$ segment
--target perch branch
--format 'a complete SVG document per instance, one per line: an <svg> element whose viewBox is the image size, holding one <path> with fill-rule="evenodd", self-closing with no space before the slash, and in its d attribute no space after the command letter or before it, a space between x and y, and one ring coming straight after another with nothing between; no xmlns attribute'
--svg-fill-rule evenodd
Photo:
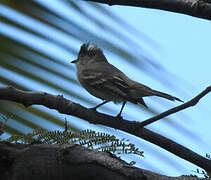
<svg viewBox="0 0 211 180"><path fill-rule="evenodd" d="M163 136L149 130L145 128L140 128L140 123L135 121L131 121L119 119L84 107L80 105L66 99L61 96L57 96L42 92L36 92L24 91L20 90L10 87L0 87L0 99L7 100L23 104L26 107L37 104L38 105L42 105L51 109L54 109L61 113L71 115L85 120L91 123L97 124L101 124L107 126L127 132L141 138L154 144L196 165L206 170L207 171L211 172L211 161L183 146ZM200 96L203 97L203 94Z"/></svg>

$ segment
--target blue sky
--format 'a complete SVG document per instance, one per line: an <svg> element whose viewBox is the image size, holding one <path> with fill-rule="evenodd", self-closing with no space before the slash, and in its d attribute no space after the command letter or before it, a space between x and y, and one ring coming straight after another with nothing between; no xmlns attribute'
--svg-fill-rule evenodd
<svg viewBox="0 0 211 180"><path fill-rule="evenodd" d="M101 5L125 21L139 31L142 36L134 36L134 31L128 31L112 21L107 17L88 6L85 2L81 1L80 5L89 14L96 17L106 23L108 27L115 28L124 33L142 48L135 47L133 52L140 55L139 61L143 60L141 54L154 59L162 65L165 70L159 72L161 76L167 80L171 86L166 86L165 82L159 80L156 76L158 72L152 71L151 74L144 73L139 66L135 66L117 55L109 51L108 47L104 52L109 62L117 67L134 80L138 81L153 88L176 96L186 101L192 98L210 85L211 67L210 55L211 25L210 21L192 17L185 15L158 10L121 6L113 6ZM171 116L171 120L166 119L147 126L149 129L159 133L185 146L202 155L209 153L210 149L211 136L209 132L211 125L209 114L211 113L210 109L211 95L208 94L195 106L178 113ZM122 137L129 138L131 142L144 151L145 157L143 158L126 155L122 157L128 161L137 161L136 166L167 175L174 176L178 176L184 174L191 174L197 167L139 138L127 134L123 132L99 125L98 126L90 124L85 121L70 117L66 117L72 124L81 129L85 129L90 128L97 131L104 131ZM57 45L51 43L47 40L40 39L29 33L23 32L0 22L0 33L32 46L36 49L58 59L66 65L66 67L61 67L64 75L70 74L71 78L75 79L75 67L69 63L71 59L76 59L76 54L68 51ZM117 47L131 48L126 42L122 42L108 31L104 31L93 22L82 16L76 11L66 8L64 1L53 0L39 0L38 2L55 11L60 15L68 19L73 19L78 22L91 32L95 33L106 40L111 40L115 43ZM82 42L69 36L64 33L49 27L40 22L35 22L28 17L11 11L9 13L14 21L21 23L39 33L56 41L72 47L78 51ZM22 77L1 67L0 66L1 74L17 81L22 81L30 89L38 91L44 91L55 94L61 93L38 82L33 82L26 77ZM139 121L151 117L149 113L135 105L128 103L123 112L124 118ZM154 97L149 97L144 99L149 107L154 108L161 112L180 104L177 102L170 102L160 98ZM58 82L59 85L68 90L69 86L69 82L52 74L46 77L44 71L39 71L39 76L47 78L50 81ZM84 97L91 99L97 105L100 101L89 94L77 84L72 84L70 89L74 92L80 90ZM113 115L117 114L121 105L117 105L110 103L104 106L108 108L102 111ZM92 104L76 98L70 97L67 93L64 96L87 107L93 106ZM42 63L44 62L53 68L55 67L56 71L60 71L60 67L56 64L40 57L38 57ZM0 5L0 15L4 16L8 14L8 9ZM101 44L88 36L84 35L86 42L90 41L99 44ZM59 119L64 119L64 115L59 114L53 111L52 114ZM51 129L60 129L44 121L43 124ZM20 128L20 123L9 121L14 127ZM42 107L37 107L48 113L49 109ZM185 128L185 132L181 133L180 128ZM26 71L30 65L26 63L25 67ZM179 163L173 167L173 162ZM37 119L37 124L42 120ZM28 57L33 56L29 52Z"/></svg>
<svg viewBox="0 0 211 180"><path fill-rule="evenodd" d="M183 81L182 86L185 84L185 86L181 88L184 92L179 92L172 90L167 90L161 85L155 82L142 79L141 82L146 81L145 83L165 92L177 93L177 96L186 101L193 97L210 85L211 70L210 69L211 65L210 56L210 46L211 36L208 35L211 30L211 25L210 21L192 17L190 16L158 10L142 8L125 7L121 6L110 7L111 9L129 23L139 29L155 41L160 47L157 49L151 49L150 51L167 70ZM199 136L205 143L201 148L201 142L194 142L183 137L170 127L168 127L161 121L147 127L153 130L153 129L180 143L203 155L205 152L209 153L211 138L209 131L211 124L209 116L210 110L211 95L208 94L195 106L173 115L175 121L178 121L182 124L189 130ZM191 173L190 170L194 170L194 168L190 166L186 166L184 161L184 166L180 169L184 174ZM179 87L181 82L174 79L172 79L172 83ZM176 174L178 173L169 170L168 175ZM190 117L186 119L183 115ZM185 165L187 169L184 170ZM207 143L208 146L204 145Z"/></svg>

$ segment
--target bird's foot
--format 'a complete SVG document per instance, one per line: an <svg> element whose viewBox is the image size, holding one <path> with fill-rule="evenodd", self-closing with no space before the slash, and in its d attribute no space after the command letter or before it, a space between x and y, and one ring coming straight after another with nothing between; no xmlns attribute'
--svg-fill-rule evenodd
<svg viewBox="0 0 211 180"><path fill-rule="evenodd" d="M105 101L100 104L92 108L88 108L91 110L97 111L97 107L98 108L103 105L109 102L110 101Z"/></svg>
<svg viewBox="0 0 211 180"><path fill-rule="evenodd" d="M122 120L123 119L121 115L121 113L119 113L116 117L117 119Z"/></svg>
<svg viewBox="0 0 211 180"><path fill-rule="evenodd" d="M97 107L91 107L93 108L88 108L93 111L97 111Z"/></svg>

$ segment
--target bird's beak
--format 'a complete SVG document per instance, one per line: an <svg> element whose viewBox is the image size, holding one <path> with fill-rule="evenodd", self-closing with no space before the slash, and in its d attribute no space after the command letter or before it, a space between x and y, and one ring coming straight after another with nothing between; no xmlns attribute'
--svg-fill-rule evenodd
<svg viewBox="0 0 211 180"><path fill-rule="evenodd" d="M77 63L78 59L71 61L71 63Z"/></svg>

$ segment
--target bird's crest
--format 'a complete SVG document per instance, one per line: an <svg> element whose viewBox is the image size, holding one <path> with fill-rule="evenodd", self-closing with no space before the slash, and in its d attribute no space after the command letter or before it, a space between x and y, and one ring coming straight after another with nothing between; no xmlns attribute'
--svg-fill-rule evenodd
<svg viewBox="0 0 211 180"><path fill-rule="evenodd" d="M87 55L90 56L94 56L98 54L98 55L102 55L103 53L101 49L99 48L94 44L89 45L91 44L89 43L85 43L87 44L83 44L80 49L79 54L79 56L83 56Z"/></svg>

